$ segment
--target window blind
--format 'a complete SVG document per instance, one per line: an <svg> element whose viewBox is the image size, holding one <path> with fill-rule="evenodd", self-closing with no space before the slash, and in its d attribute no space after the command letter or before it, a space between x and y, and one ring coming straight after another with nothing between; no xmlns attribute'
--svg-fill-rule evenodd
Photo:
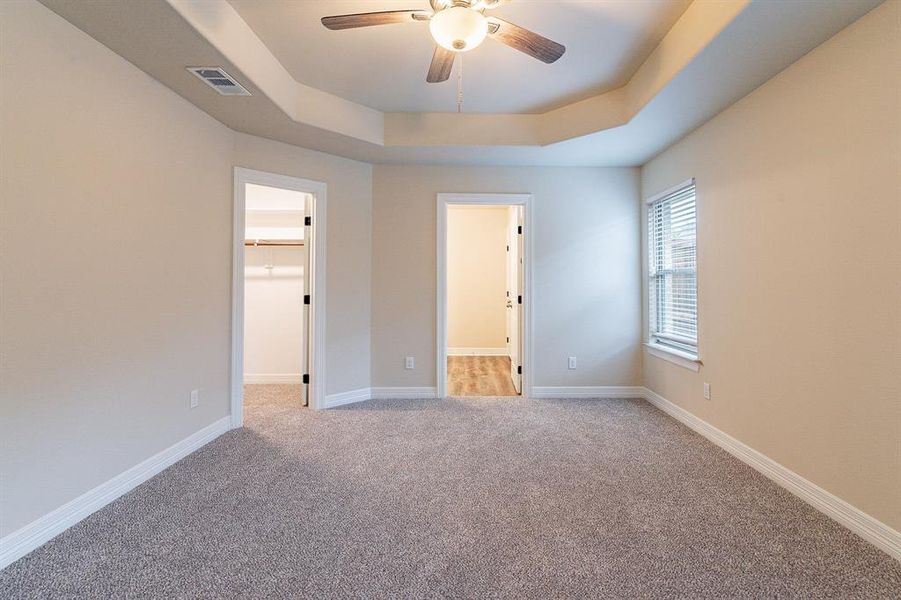
<svg viewBox="0 0 901 600"><path fill-rule="evenodd" d="M694 181L651 202L648 207L649 273L649 333L650 341L692 354L697 356L697 294L696 261L696 200Z"/></svg>

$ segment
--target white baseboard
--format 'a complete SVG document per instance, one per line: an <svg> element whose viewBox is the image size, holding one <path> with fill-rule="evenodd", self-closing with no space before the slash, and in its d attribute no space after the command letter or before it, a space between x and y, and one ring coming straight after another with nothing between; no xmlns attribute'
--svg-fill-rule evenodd
<svg viewBox="0 0 901 600"><path fill-rule="evenodd" d="M96 511L118 498L219 436L231 428L230 416L226 416L207 426L184 439L32 522L0 539L0 570L29 553Z"/></svg>
<svg viewBox="0 0 901 600"><path fill-rule="evenodd" d="M332 408L344 405L375 399L424 399L437 397L437 390L433 387L378 387L374 388L362 388L330 395L326 399L325 408Z"/></svg>
<svg viewBox="0 0 901 600"><path fill-rule="evenodd" d="M645 388L638 386L571 386L549 387L533 387L530 397L538 399L597 398L645 398Z"/></svg>
<svg viewBox="0 0 901 600"><path fill-rule="evenodd" d="M428 399L437 398L437 389L434 387L375 387L371 389L371 397L374 399Z"/></svg>
<svg viewBox="0 0 901 600"><path fill-rule="evenodd" d="M360 388L360 389L328 395L325 402L325 408L332 408L340 406L364 401L370 399L370 388Z"/></svg>
<svg viewBox="0 0 901 600"><path fill-rule="evenodd" d="M727 434L647 388L643 388L646 400L664 412L681 422L812 506L885 552L901 562L901 533L860 510L754 449Z"/></svg>
<svg viewBox="0 0 901 600"><path fill-rule="evenodd" d="M302 374L298 373L297 374L290 373L286 374L243 374L243 384L298 384L302 383Z"/></svg>
<svg viewBox="0 0 901 600"><path fill-rule="evenodd" d="M448 348L448 356L507 356L508 352L507 348L481 348L459 347L457 348Z"/></svg>

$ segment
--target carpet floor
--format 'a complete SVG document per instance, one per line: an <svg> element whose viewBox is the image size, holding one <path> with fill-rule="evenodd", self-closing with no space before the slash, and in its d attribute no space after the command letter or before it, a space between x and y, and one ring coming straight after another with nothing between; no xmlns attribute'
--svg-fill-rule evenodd
<svg viewBox="0 0 901 600"><path fill-rule="evenodd" d="M319 413L293 406L291 386L248 386L245 429L229 432L0 572L0 598L38 598L491 597L758 597L899 598L901 565L650 405L640 400L533 400L518 398L376 401Z"/></svg>

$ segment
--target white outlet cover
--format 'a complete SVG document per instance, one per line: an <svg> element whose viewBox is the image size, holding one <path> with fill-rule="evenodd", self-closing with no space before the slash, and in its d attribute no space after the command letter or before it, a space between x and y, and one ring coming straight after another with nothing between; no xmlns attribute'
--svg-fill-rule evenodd
<svg viewBox="0 0 901 600"><path fill-rule="evenodd" d="M405 369L410 370L414 369L415 367L415 361L414 357L410 356L406 356L408 357L405 357Z"/></svg>
<svg viewBox="0 0 901 600"><path fill-rule="evenodd" d="M190 408L196 408L199 404L199 390L192 390L190 394Z"/></svg>
<svg viewBox="0 0 901 600"><path fill-rule="evenodd" d="M705 399L710 400L711 395L710 390L710 384L705 382L703 386L704 396Z"/></svg>
<svg viewBox="0 0 901 600"><path fill-rule="evenodd" d="M577 361L576 357L572 356L571 355L568 359L568 369L573 370L577 369Z"/></svg>

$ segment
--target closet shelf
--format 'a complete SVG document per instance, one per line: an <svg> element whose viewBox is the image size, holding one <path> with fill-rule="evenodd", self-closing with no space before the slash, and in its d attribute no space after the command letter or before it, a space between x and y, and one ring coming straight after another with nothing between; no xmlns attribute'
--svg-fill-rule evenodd
<svg viewBox="0 0 901 600"><path fill-rule="evenodd" d="M247 247L276 247L278 246L303 247L305 244L303 240L275 239L246 239L243 244Z"/></svg>
<svg viewBox="0 0 901 600"><path fill-rule="evenodd" d="M303 246L304 234L303 227L283 227L257 226L245 228L245 246Z"/></svg>

